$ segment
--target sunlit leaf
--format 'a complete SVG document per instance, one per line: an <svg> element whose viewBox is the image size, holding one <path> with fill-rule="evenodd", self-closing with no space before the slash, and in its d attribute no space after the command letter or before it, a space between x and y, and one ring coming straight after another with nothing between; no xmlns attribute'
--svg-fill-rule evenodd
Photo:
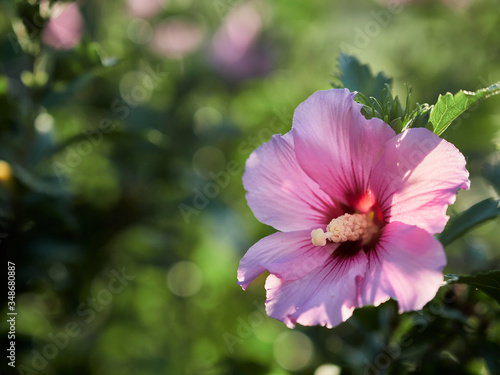
<svg viewBox="0 0 500 375"><path fill-rule="evenodd" d="M450 92L444 95L440 95L430 115L429 122L431 129L435 134L440 135L447 129L452 122L473 105L480 100L500 93L500 81L486 88L473 92L461 90L457 94L453 95Z"/></svg>

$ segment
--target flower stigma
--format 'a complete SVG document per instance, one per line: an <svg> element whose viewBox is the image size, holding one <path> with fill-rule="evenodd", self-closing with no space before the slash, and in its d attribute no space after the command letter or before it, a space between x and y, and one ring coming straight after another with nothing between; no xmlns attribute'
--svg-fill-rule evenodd
<svg viewBox="0 0 500 375"><path fill-rule="evenodd" d="M320 228L316 229L311 232L311 237L313 245L318 246L324 246L328 240L335 243L339 243L349 241L362 241L363 245L364 245L370 242L375 234L379 232L379 228L373 221L374 214L371 212L368 214L349 214L347 213L332 220L327 226L325 232Z"/></svg>

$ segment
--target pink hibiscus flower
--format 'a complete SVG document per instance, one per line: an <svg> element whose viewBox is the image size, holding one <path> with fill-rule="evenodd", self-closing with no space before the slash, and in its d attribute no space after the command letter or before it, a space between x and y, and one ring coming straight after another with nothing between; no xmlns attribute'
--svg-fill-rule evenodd
<svg viewBox="0 0 500 375"><path fill-rule="evenodd" d="M434 297L443 280L442 270L446 262L442 244L432 236L442 231L448 219L446 208L455 201L458 189L469 189L468 173L464 156L451 144L424 128L414 128L397 135L389 125L376 118L368 120L360 113L361 105L354 101L355 93L337 89L316 92L296 108L291 132L276 136L253 152L247 162L243 179L248 203L258 220L280 231L258 241L242 258L238 272L238 283L244 289L261 273L268 269L266 311L272 317L282 321L291 329L297 324L333 327L348 319L356 307L381 304L391 298L397 299L400 312L420 309Z"/></svg>

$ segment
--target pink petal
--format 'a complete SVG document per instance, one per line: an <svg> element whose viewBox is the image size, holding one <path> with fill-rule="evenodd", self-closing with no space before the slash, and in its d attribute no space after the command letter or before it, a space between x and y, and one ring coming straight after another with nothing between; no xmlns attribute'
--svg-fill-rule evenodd
<svg viewBox="0 0 500 375"><path fill-rule="evenodd" d="M398 222L393 222L384 227L383 232L376 250L376 254L370 258L369 269L360 284L360 306L371 304L376 306L392 297L397 298L400 312L415 310L419 310L435 296L443 281L442 270L446 263L446 258L441 243L423 229Z"/></svg>
<svg viewBox="0 0 500 375"><path fill-rule="evenodd" d="M322 247L314 246L311 242L311 236L310 231L285 232L279 232L275 233L262 239L249 249L240 262L240 266L238 270L238 283L244 290L258 276L266 270L286 280L295 280L306 275L312 270L325 263L337 245L331 243Z"/></svg>
<svg viewBox="0 0 500 375"><path fill-rule="evenodd" d="M320 189L318 185L307 176L298 164L294 150L292 134L288 133L283 136L277 134L268 142L261 146L251 154L247 161L243 181L247 193L246 197L249 205L258 220L275 228L282 231L290 231L308 229L314 227L314 229L324 226L334 217L341 213L335 209L330 197Z"/></svg>
<svg viewBox="0 0 500 375"><path fill-rule="evenodd" d="M331 258L323 265L313 270L303 278L291 281L282 279L272 274L267 278L266 285L267 293L266 310L269 316L283 321L288 327L293 328L296 323L309 326L318 324L330 328L339 324L349 318L357 304L357 290L356 279L366 272L367 258L363 251L343 263Z"/></svg>
<svg viewBox="0 0 500 375"><path fill-rule="evenodd" d="M377 196L388 221L399 221L422 228L433 234L442 231L449 218L446 213L448 205L454 203L458 189L469 189L468 172L465 168L466 161L463 155L451 144L424 128L417 128L405 131L387 143L386 151L381 160L374 170L372 182L372 188Z"/></svg>
<svg viewBox="0 0 500 375"><path fill-rule="evenodd" d="M367 190L370 175L374 166L382 155L387 141L395 135L394 131L380 119L366 120L360 112L362 106L354 101L356 93L352 93L345 89L334 89L326 91L319 91L310 96L306 101L299 105L294 114L293 127L295 147L299 163L307 174L335 199L339 199L349 204L353 194L361 193Z"/></svg>

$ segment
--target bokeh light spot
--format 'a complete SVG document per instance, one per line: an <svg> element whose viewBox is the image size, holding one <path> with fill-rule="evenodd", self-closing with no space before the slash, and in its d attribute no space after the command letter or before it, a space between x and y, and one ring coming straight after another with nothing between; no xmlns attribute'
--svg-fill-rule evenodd
<svg viewBox="0 0 500 375"><path fill-rule="evenodd" d="M213 128L220 124L222 120L222 116L220 112L216 109L212 107L202 107L197 110L194 115L194 131L198 136Z"/></svg>
<svg viewBox="0 0 500 375"><path fill-rule="evenodd" d="M201 177L207 179L211 178L211 174L219 172L225 169L225 157L222 151L218 148L211 146L203 146L194 154L192 164L193 162L193 168L196 174Z"/></svg>
<svg viewBox="0 0 500 375"><path fill-rule="evenodd" d="M341 368L335 365L331 364L325 364L320 366L315 370L314 375L340 375L341 371Z"/></svg>
<svg viewBox="0 0 500 375"><path fill-rule="evenodd" d="M60 262L57 262L50 266L48 270L48 274L49 276L53 281L60 282L64 281L68 276L68 272L64 264Z"/></svg>
<svg viewBox="0 0 500 375"><path fill-rule="evenodd" d="M128 24L127 28L127 32L130 40L137 44L144 44L149 42L152 38L153 30L149 22L143 19L138 18L138 19L131 20Z"/></svg>
<svg viewBox="0 0 500 375"><path fill-rule="evenodd" d="M147 139L152 143L156 145L160 145L162 142L164 138L164 137L163 133L155 129L151 129L153 130L149 130L146 134Z"/></svg>
<svg viewBox="0 0 500 375"><path fill-rule="evenodd" d="M145 103L149 101L152 95L152 90L148 84L150 77L146 73L139 71L133 71L125 74L120 81L119 87L122 98L128 103L134 106L138 104Z"/></svg>
<svg viewBox="0 0 500 375"><path fill-rule="evenodd" d="M167 278L167 284L172 293L182 297L190 297L196 294L201 289L203 282L203 274L199 266L192 262L188 261L180 261L173 266L168 273Z"/></svg>
<svg viewBox="0 0 500 375"><path fill-rule="evenodd" d="M54 119L50 114L46 113L40 113L36 118L34 122L35 127L38 132L42 133L46 133L50 132L53 128L54 124Z"/></svg>
<svg viewBox="0 0 500 375"><path fill-rule="evenodd" d="M274 356L278 364L288 371L297 371L302 369L307 366L313 355L313 346L309 337L302 333L297 331L285 331L277 337L274 343Z"/></svg>

